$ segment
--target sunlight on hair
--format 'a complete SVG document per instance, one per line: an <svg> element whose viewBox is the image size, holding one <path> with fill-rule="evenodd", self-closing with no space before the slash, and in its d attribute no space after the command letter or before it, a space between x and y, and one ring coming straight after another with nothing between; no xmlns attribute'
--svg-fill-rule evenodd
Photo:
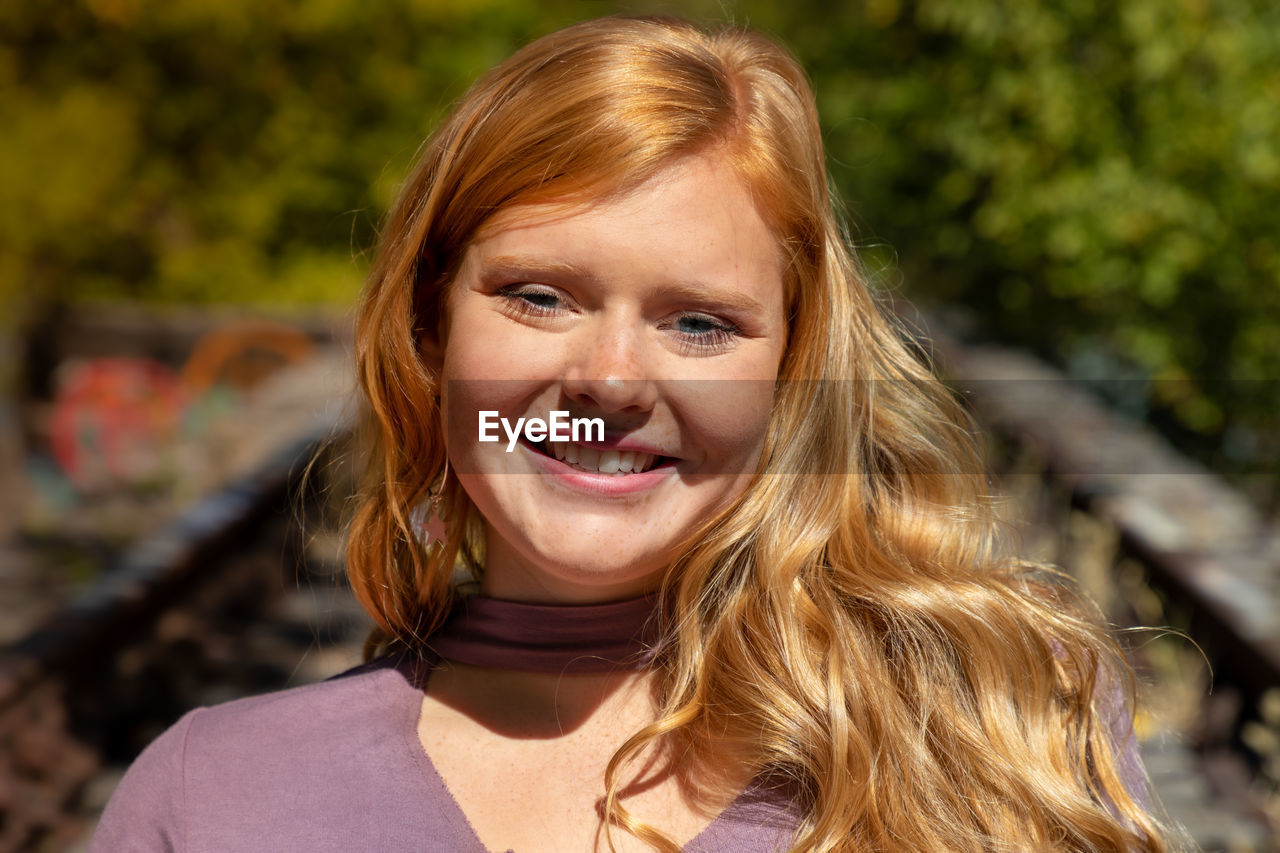
<svg viewBox="0 0 1280 853"><path fill-rule="evenodd" d="M1132 716L1132 676L1118 648L1062 578L1014 558L1004 543L967 416L878 307L845 242L828 190L818 118L804 73L784 50L758 34L731 28L708 34L676 21L613 18L572 26L527 46L474 86L428 143L390 216L361 307L355 348L367 404L368 477L350 533L348 563L353 588L387 642L413 646L443 621L453 601L455 565L483 572L477 515L446 463L436 378L420 356L440 326L448 282L468 244L493 215L513 204L602 199L635 187L682 157L713 151L734 165L788 258L785 286L790 326L766 449L751 486L732 506L694 532L662 589L667 640L658 655L658 720L628 740L610 762L605 783L606 830L627 832L659 850L678 851L677 843L624 808L619 788L622 771L654 747L696 758L692 772L714 784L716 765L729 759L793 793L802 814L793 850L994 851L999 850L1164 851L1163 832L1144 806L1146 791L1126 788L1119 756ZM423 501L436 500L446 536L423 546L411 518Z"/></svg>

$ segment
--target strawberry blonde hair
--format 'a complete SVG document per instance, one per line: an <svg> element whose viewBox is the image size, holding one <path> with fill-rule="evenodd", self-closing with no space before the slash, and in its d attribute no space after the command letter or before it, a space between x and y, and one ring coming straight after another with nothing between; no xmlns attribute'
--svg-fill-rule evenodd
<svg viewBox="0 0 1280 853"><path fill-rule="evenodd" d="M967 417L875 303L843 236L829 193L816 106L803 72L787 52L758 33L732 28L710 33L676 20L609 18L568 27L525 47L474 85L427 143L387 221L360 308L355 345L370 456L346 554L352 586L386 642L418 647L450 610L458 561L479 566L480 519L447 466L436 375L420 354L439 328L446 289L469 242L495 213L515 204L597 200L633 189L684 156L711 152L733 164L785 253L788 342L760 469L736 503L698 529L664 583L662 599L668 638L656 662L658 718L621 746L602 781L609 822L663 851L679 850L669 837L629 815L618 796L622 770L656 744L677 744L694 765L713 770L729 751L745 770L788 786L800 812L794 851L1167 850L1158 826L1119 777L1117 732L1130 731L1117 684L1133 684L1117 648L1065 586L1004 555ZM430 499L438 504L448 535L424 545L412 513Z"/></svg>

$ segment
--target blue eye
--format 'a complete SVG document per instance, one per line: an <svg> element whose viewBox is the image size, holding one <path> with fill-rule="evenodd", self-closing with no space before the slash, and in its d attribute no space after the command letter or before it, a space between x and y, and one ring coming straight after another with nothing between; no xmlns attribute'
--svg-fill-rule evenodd
<svg viewBox="0 0 1280 853"><path fill-rule="evenodd" d="M726 330L723 325L714 321L710 318L698 315L687 315L680 318L676 323L678 330L684 333L696 336L700 336L720 330Z"/></svg>
<svg viewBox="0 0 1280 853"><path fill-rule="evenodd" d="M563 306L561 296L551 289L534 285L522 284L502 288L499 293L513 309L520 313L537 314L546 314L553 313Z"/></svg>
<svg viewBox="0 0 1280 853"><path fill-rule="evenodd" d="M687 352L713 353L726 347L740 334L740 329L732 324L704 314L684 314L675 319L671 326Z"/></svg>
<svg viewBox="0 0 1280 853"><path fill-rule="evenodd" d="M559 298L552 293L536 292L526 292L518 294L518 298L522 299L532 305L544 308L552 308L557 306L559 302Z"/></svg>

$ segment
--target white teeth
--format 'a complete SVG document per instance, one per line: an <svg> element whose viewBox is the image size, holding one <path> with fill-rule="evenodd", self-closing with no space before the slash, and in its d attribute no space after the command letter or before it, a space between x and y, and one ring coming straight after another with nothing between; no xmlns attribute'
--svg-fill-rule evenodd
<svg viewBox="0 0 1280 853"><path fill-rule="evenodd" d="M655 455L629 451L605 450L578 445L570 442L557 442L549 441L544 444L549 453L559 460L579 468L604 474L622 475L647 471L657 459Z"/></svg>
<svg viewBox="0 0 1280 853"><path fill-rule="evenodd" d="M607 450L600 453L599 463L599 469L600 473L614 474L618 472L621 453L615 450Z"/></svg>

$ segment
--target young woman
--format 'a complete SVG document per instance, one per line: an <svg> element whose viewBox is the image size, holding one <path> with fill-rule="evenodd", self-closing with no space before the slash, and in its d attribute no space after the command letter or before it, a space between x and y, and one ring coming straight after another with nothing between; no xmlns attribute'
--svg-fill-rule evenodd
<svg viewBox="0 0 1280 853"><path fill-rule="evenodd" d="M204 850L729 851L1167 850L1147 809L1122 688L1131 681L1116 648L1063 587L1003 554L966 419L873 301L833 217L816 110L802 71L784 51L760 35L734 29L708 34L677 20L604 19L567 28L526 47L475 85L428 143L388 221L358 319L357 356L373 451L347 554L352 586L379 626L371 664L326 683L186 715L136 762L105 815L95 848Z"/></svg>

